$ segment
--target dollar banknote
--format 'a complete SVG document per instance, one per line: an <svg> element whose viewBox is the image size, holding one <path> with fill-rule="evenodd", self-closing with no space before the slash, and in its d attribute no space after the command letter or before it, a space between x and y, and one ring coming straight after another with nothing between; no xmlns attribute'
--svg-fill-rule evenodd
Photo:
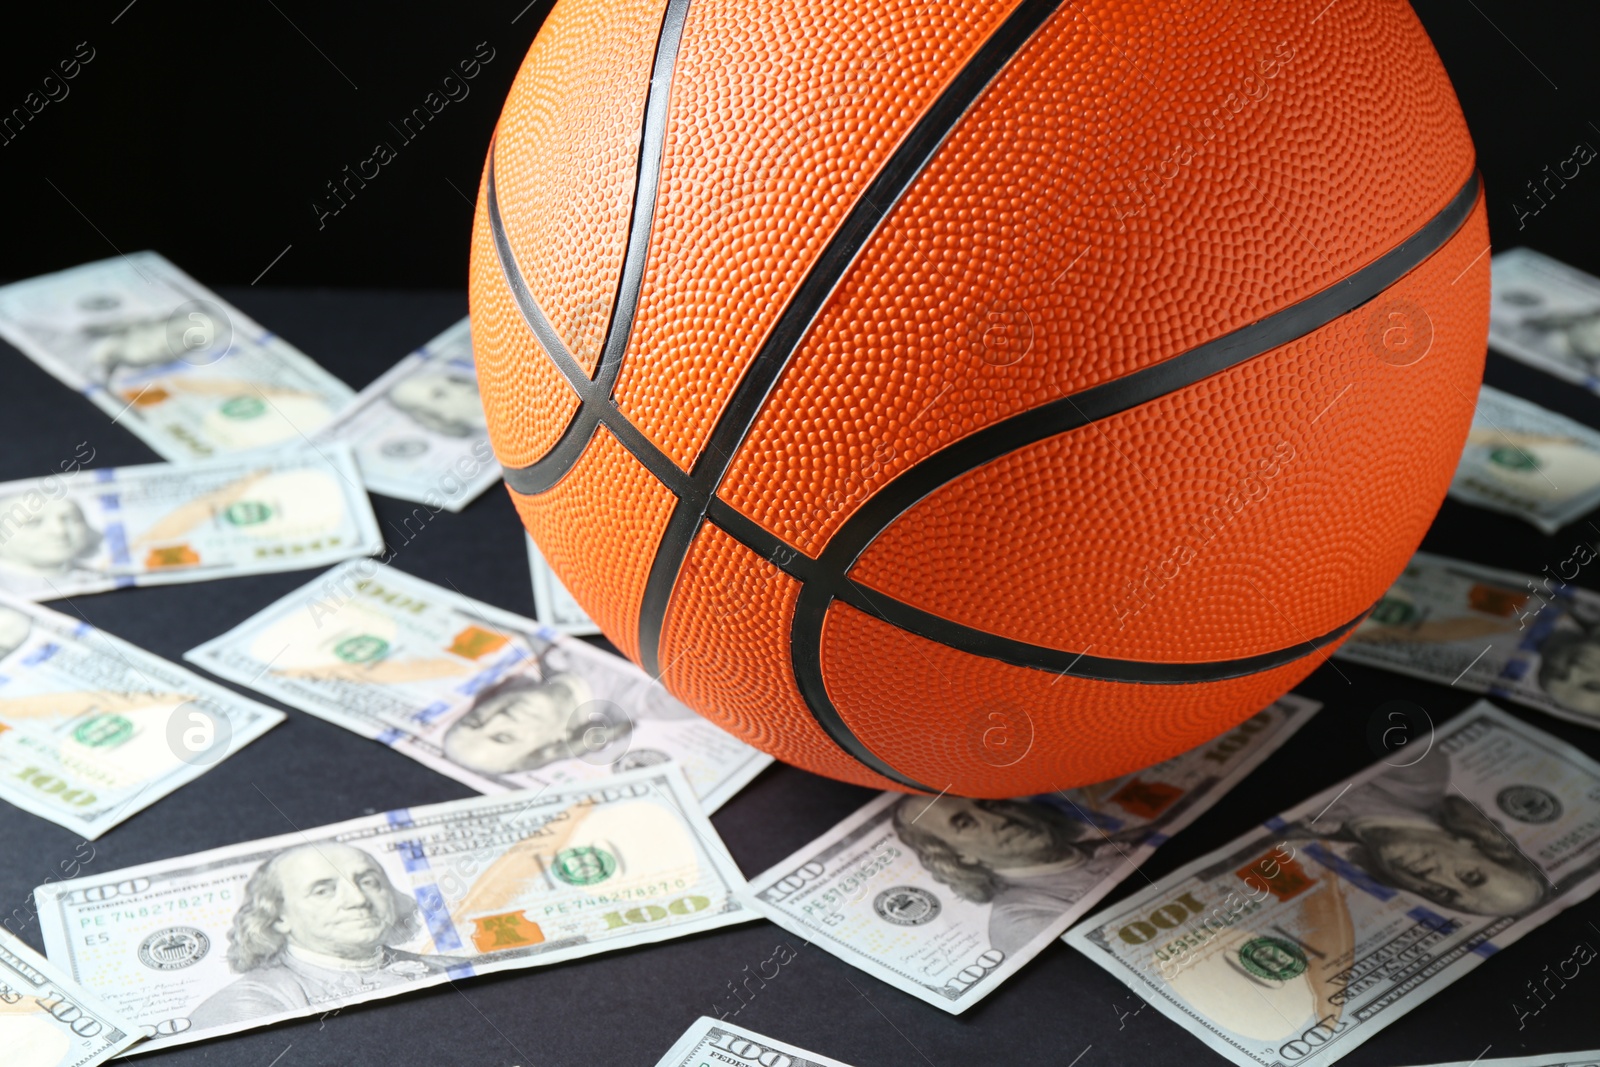
<svg viewBox="0 0 1600 1067"><path fill-rule="evenodd" d="M1587 1051L1504 1058L1482 1059L1434 1065L1432 1067L1600 1067L1600 1051Z"/></svg>
<svg viewBox="0 0 1600 1067"><path fill-rule="evenodd" d="M784 1043L737 1025L707 1017L700 1017L658 1063L655 1067L709 1067L729 1064L753 1067L850 1067L840 1061Z"/></svg>
<svg viewBox="0 0 1600 1067"><path fill-rule="evenodd" d="M384 744L484 793L590 779L669 760L679 764L706 810L715 810L769 764L771 759L692 712L631 663L546 627L369 559L343 565L277 601L234 629L188 652L185 658L210 671Z"/></svg>
<svg viewBox="0 0 1600 1067"><path fill-rule="evenodd" d="M79 391L169 461L199 459L299 439L317 430L353 397L354 391L292 346L229 305L156 252L142 252L108 259L0 287L0 335L69 387Z"/></svg>
<svg viewBox="0 0 1600 1067"><path fill-rule="evenodd" d="M1592 391L1600 392L1600 279L1531 249L1517 248L1495 255L1492 260L1492 296L1489 342L1495 349L1558 377L1584 385Z"/></svg>
<svg viewBox="0 0 1600 1067"><path fill-rule="evenodd" d="M748 900L772 921L892 986L952 1013L961 1013L990 993L1129 875L1168 838L1203 813L1306 722L1321 704L1291 693L1213 742L1147 769L1099 784L1023 800L984 800L885 793L826 834L751 881Z"/></svg>
<svg viewBox="0 0 1600 1067"><path fill-rule="evenodd" d="M542 623L559 632L575 636L599 635L601 631L556 576L531 537L525 534L536 613Z"/></svg>
<svg viewBox="0 0 1600 1067"><path fill-rule="evenodd" d="M468 319L463 319L368 385L315 436L318 441L347 441L354 449L365 484L372 492L457 512L502 478L502 470L492 453L477 383Z"/></svg>
<svg viewBox="0 0 1600 1067"><path fill-rule="evenodd" d="M91 839L200 775L283 720L283 713L243 697L72 617L0 592L0 799Z"/></svg>
<svg viewBox="0 0 1600 1067"><path fill-rule="evenodd" d="M89 470L75 468L40 479L0 483L0 589L28 599L47 600L123 587L183 582L319 566L383 550L383 539L347 445L292 446L183 464L164 463Z"/></svg>
<svg viewBox="0 0 1600 1067"><path fill-rule="evenodd" d="M40 887L34 893L49 959L128 1017L154 1050L497 971L532 967L687 935L753 918L734 896L743 879L675 767L643 768L616 779L400 810Z"/></svg>
<svg viewBox="0 0 1600 1067"><path fill-rule="evenodd" d="M1222 1056L1239 1065L1330 1064L1531 930L1600 889L1600 762L1482 701L1427 736L1420 756L1412 748L1306 800L1230 844L1160 879L1070 931L1068 941Z"/></svg>
<svg viewBox="0 0 1600 1067"><path fill-rule="evenodd" d="M1551 534L1600 505L1600 432L1520 398L1483 385L1480 393L1471 431L1449 491L1451 496L1465 503L1514 515Z"/></svg>
<svg viewBox="0 0 1600 1067"><path fill-rule="evenodd" d="M1340 660L1388 670L1510 700L1586 726L1600 729L1600 595L1560 581L1557 574L1571 578L1600 552L1580 542L1572 555L1536 578L1420 552L1334 656Z"/></svg>
<svg viewBox="0 0 1600 1067"><path fill-rule="evenodd" d="M64 978L57 968L16 938L0 930L0 1044L7 1067L90 1067L110 1060L140 1039L137 1030L101 999Z"/></svg>

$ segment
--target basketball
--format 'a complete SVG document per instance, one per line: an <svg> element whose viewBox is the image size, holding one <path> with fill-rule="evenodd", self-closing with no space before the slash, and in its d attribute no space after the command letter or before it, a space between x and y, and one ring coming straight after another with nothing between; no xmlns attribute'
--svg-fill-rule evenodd
<svg viewBox="0 0 1600 1067"><path fill-rule="evenodd" d="M1422 26L1404 0L947 1L935 0L559 0L527 53L496 128L477 201L471 260L471 330L491 440L517 511L553 569L612 642L679 699L735 736L801 768L874 788L988 797L1036 794L1113 778L1223 737L1322 664L1402 572L1445 497L1473 416L1489 323L1489 238L1473 147L1451 84Z"/></svg>

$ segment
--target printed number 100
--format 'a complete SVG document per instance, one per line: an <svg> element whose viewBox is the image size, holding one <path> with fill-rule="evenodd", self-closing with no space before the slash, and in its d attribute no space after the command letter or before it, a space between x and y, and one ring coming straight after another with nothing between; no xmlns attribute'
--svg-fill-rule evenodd
<svg viewBox="0 0 1600 1067"><path fill-rule="evenodd" d="M711 904L710 898L699 895L691 895L676 899L664 906L651 904L632 908L625 911L614 911L602 915L608 930L621 928L631 925L645 925L665 919L669 915L686 916L707 909Z"/></svg>

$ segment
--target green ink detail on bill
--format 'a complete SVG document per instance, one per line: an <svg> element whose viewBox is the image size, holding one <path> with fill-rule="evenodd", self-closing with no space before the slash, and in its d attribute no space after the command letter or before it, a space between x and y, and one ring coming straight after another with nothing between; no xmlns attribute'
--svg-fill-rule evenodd
<svg viewBox="0 0 1600 1067"><path fill-rule="evenodd" d="M258 501L239 501L226 508L222 516L230 523L237 526L245 526L257 524L264 521L272 516L274 510L268 505Z"/></svg>
<svg viewBox="0 0 1600 1067"><path fill-rule="evenodd" d="M1239 949L1239 959L1246 969L1256 976L1277 981L1284 981L1298 976L1307 970L1307 959L1302 949L1292 942L1275 937L1259 937L1248 942Z"/></svg>
<svg viewBox="0 0 1600 1067"><path fill-rule="evenodd" d="M266 412L266 405L261 399L253 396L236 396L222 403L219 410L223 416L236 420L247 420L259 417Z"/></svg>
<svg viewBox="0 0 1600 1067"><path fill-rule="evenodd" d="M616 871L616 860L608 851L591 846L562 849L554 858L553 870L556 877L570 885L585 886L596 884L610 877Z"/></svg>
<svg viewBox="0 0 1600 1067"><path fill-rule="evenodd" d="M97 748L118 746L125 742L132 736L134 729L132 721L116 713L97 716L82 723L73 732L74 739L84 745Z"/></svg>
<svg viewBox="0 0 1600 1067"><path fill-rule="evenodd" d="M1414 605L1407 600L1396 598L1384 597L1374 608L1370 617L1374 622L1386 625L1404 625L1414 620L1418 613Z"/></svg>
<svg viewBox="0 0 1600 1067"><path fill-rule="evenodd" d="M1523 471L1537 469L1540 465L1537 459L1522 449L1511 447L1497 447L1490 450L1488 457L1491 462L1498 466L1509 469Z"/></svg>
<svg viewBox="0 0 1600 1067"><path fill-rule="evenodd" d="M386 655L390 648L389 642L374 635L357 635L345 639L336 644L333 651L342 660L353 663L363 663L375 661Z"/></svg>

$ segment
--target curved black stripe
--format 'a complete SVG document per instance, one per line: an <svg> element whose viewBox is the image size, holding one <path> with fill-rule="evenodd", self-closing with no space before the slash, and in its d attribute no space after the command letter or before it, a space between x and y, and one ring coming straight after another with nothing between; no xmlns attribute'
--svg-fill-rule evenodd
<svg viewBox="0 0 1600 1067"><path fill-rule="evenodd" d="M557 444L531 465L503 470L506 482L520 494L535 495L553 487L578 462L598 425L605 425L653 472L676 491L687 483L683 472L620 415L611 399L636 316L657 199L670 88L690 0L669 0L662 18L642 125L630 230L606 336L593 379L584 373L532 296L515 261L499 210L495 181L494 156L491 152L486 193L490 228L506 280L526 321L579 398L579 405Z"/></svg>
<svg viewBox="0 0 1600 1067"><path fill-rule="evenodd" d="M830 539L818 562L822 574L847 574L861 554L901 514L941 486L985 464L1041 440L1127 410L1204 379L1310 333L1369 302L1436 252L1465 223L1479 195L1480 181L1475 173L1444 209L1399 246L1342 281L1270 316L1181 354L1128 375L1020 413L953 442L906 469L867 499Z"/></svg>
<svg viewBox="0 0 1600 1067"><path fill-rule="evenodd" d="M702 492L700 501L680 500L658 547L641 607L639 642L641 659L650 673L659 673L659 647L663 618L680 568L706 511L706 506L794 350L860 250L976 100L1022 46L1060 6L1063 0L1024 0L974 54L905 137L857 201L790 300L723 411L691 473Z"/></svg>
<svg viewBox="0 0 1600 1067"><path fill-rule="evenodd" d="M955 477L1034 441L1134 406L1299 337L1370 301L1444 245L1466 221L1480 194L1480 180L1475 173L1441 213L1398 247L1344 281L1284 311L1163 364L1012 418L957 442L908 469L866 501L831 538L797 597L790 652L797 682L819 723L841 745L848 734L853 756L861 746L828 697L820 663L821 630L829 605L836 598L929 639L1017 665L1115 681L1161 684L1219 680L1282 665L1312 653L1351 629L1361 617L1309 642L1244 660L1179 665L1083 657L1016 641L957 624L880 594L871 594L846 576L863 550L907 508ZM1125 390L1116 387L1136 378L1142 384ZM1260 346L1253 351L1241 342L1241 334ZM903 785L916 785L899 776L888 775ZM1175 362L1180 367L1157 374ZM1301 312L1309 304L1316 312Z"/></svg>
<svg viewBox="0 0 1600 1067"><path fill-rule="evenodd" d="M877 618L925 638L971 654L1017 666L1093 680L1156 685L1188 684L1221 681L1245 676L1280 667L1317 652L1339 639L1366 617L1367 611L1318 637L1269 652L1234 659L1196 662L1160 662L1095 657L1015 640L951 621L845 580L830 595Z"/></svg>
<svg viewBox="0 0 1600 1067"><path fill-rule="evenodd" d="M515 260L499 207L497 193L495 159L491 152L486 183L487 213L492 237L507 285L525 320L541 345L568 383L578 394L581 402L586 402L593 394L592 384L538 304Z"/></svg>
<svg viewBox="0 0 1600 1067"><path fill-rule="evenodd" d="M499 214L491 157L488 187L490 223L507 279L530 326L581 399L577 412L551 453L526 468L507 471L507 482L520 492L540 492L554 485L579 458L601 424L678 497L652 566L641 608L640 649L646 667L657 674L662 620L688 548L703 522L709 520L802 582L791 633L791 655L798 685L822 729L859 762L903 786L934 791L893 769L866 747L842 720L827 693L820 666L821 633L829 605L837 599L913 633L973 654L1019 666L1117 682L1175 684L1241 677L1299 660L1344 635L1360 617L1321 637L1280 650L1237 660L1174 664L1108 659L1033 645L967 627L865 588L847 576L860 554L904 511L948 481L1030 443L1137 406L1296 339L1365 304L1440 248L1467 218L1480 192L1475 174L1445 209L1405 242L1359 272L1298 304L1177 357L1003 421L948 446L898 475L844 524L818 559L808 558L716 498L715 490L798 344L861 249L987 85L1058 8L1062 0L1023 0L908 134L829 241L741 380L691 471L685 473L620 414L610 396L634 325L658 183L668 94L688 0L668 0L646 110L631 228L610 325L594 379L584 376L538 307L515 265Z"/></svg>
<svg viewBox="0 0 1600 1067"><path fill-rule="evenodd" d="M898 617L895 608L885 608L886 598L873 596L869 604L851 603L864 611L924 637L1025 667L1044 667L1038 660L1040 651L1059 658L1064 665L1044 668L1077 677L1148 684L1177 684L1240 677L1296 661L1339 639L1366 617L1366 612L1319 638L1267 654L1235 660L1193 664L1176 664L1102 659L1072 655L1004 639L979 631L969 631L971 642L956 643L918 629L918 620L910 615ZM843 720L828 694L820 663L822 627L832 599L825 595L808 595L815 586L806 584L796 606L791 645L796 682L818 722L833 739L860 762L901 785L931 793L943 791L918 782L894 769L866 747ZM1015 658L1006 655L1008 648L1025 650L1023 655ZM839 598L852 603L848 590ZM859 594L860 586L850 585Z"/></svg>
<svg viewBox="0 0 1600 1067"><path fill-rule="evenodd" d="M858 738L840 716L827 691L820 665L820 637L829 601L817 598L808 602L802 591L792 624L791 650L802 647L812 652L803 662L797 655L794 663L797 686L818 724L836 744L858 761L885 778L908 788L936 794L942 790L930 787L900 772L879 757Z"/></svg>
<svg viewBox="0 0 1600 1067"><path fill-rule="evenodd" d="M504 480L518 493L529 496L540 494L552 488L572 469L588 446L598 423L595 408L599 405L591 405L582 399L562 435L548 451L531 465L518 469L504 468Z"/></svg>
<svg viewBox="0 0 1600 1067"><path fill-rule="evenodd" d="M957 623L827 570L818 560L802 554L718 498L713 498L706 515L708 521L800 583L910 632L964 652L1018 666L1089 679L1146 684L1182 684L1227 680L1284 665L1342 638L1367 612L1325 634L1275 651L1229 660L1174 663L1098 657L1015 640Z"/></svg>
<svg viewBox="0 0 1600 1067"><path fill-rule="evenodd" d="M1248 660L1176 665L1082 657L1019 642L957 624L879 594L871 594L846 576L863 550L905 510L951 479L1027 444L1142 403L1301 336L1370 301L1444 245L1466 221L1480 194L1480 180L1475 173L1441 213L1398 247L1344 281L1276 315L1157 366L1007 420L944 448L902 473L862 505L830 539L797 598L790 654L797 682L819 723L834 739L861 759L857 740L828 697L820 663L822 625L830 604L836 598L927 638L1017 665L1115 681L1160 684L1217 680L1278 666L1312 653L1359 622L1359 618L1320 638ZM886 775L905 785L916 786L899 775ZM1252 352L1244 338L1258 345ZM1129 380L1140 384L1123 389Z"/></svg>

